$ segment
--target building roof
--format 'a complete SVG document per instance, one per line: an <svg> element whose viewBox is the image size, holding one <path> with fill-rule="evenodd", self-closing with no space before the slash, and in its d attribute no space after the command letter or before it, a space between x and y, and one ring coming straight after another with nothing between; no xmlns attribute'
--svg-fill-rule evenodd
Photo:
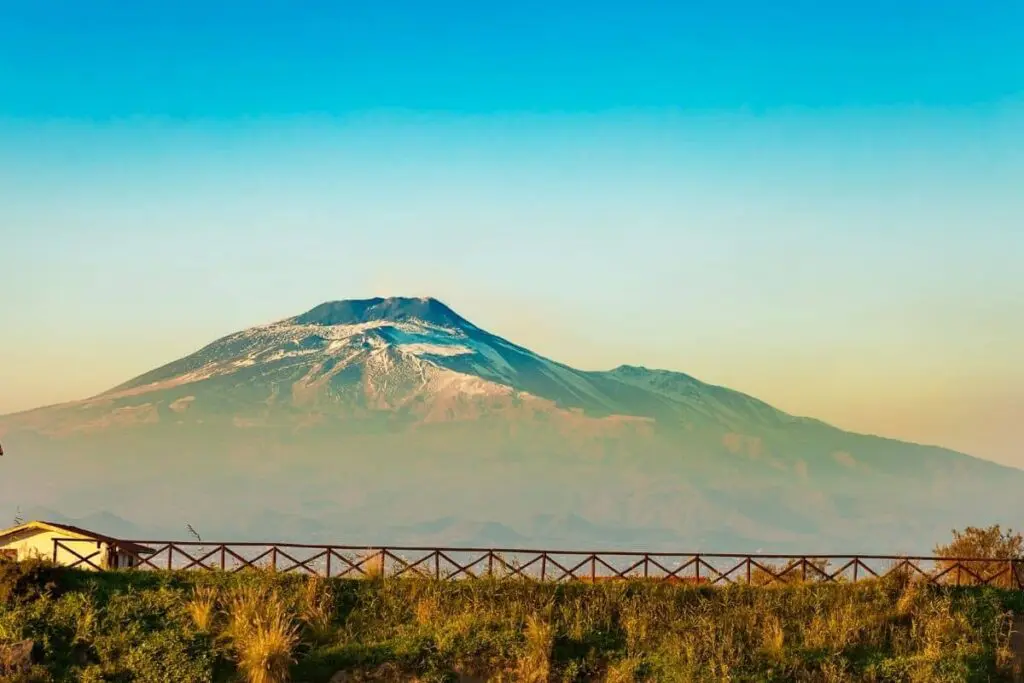
<svg viewBox="0 0 1024 683"><path fill-rule="evenodd" d="M102 542L112 545L116 545L122 551L136 555L153 554L154 550L146 546L131 542L118 539L102 534L67 524L34 520L0 531L0 538L22 531L30 529L36 529L45 530L57 533L64 533L74 536Z"/></svg>

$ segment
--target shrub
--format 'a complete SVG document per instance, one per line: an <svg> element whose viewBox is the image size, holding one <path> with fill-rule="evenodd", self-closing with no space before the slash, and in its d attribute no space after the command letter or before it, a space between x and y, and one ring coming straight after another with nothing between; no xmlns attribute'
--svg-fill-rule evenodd
<svg viewBox="0 0 1024 683"><path fill-rule="evenodd" d="M962 562L950 561L939 561L938 572L949 570L944 576L947 582L968 585L984 583L1006 588L1016 586L1014 561L1024 561L1024 536L1009 529L1004 532L998 524L986 528L968 527L962 531L953 530L953 539L950 543L937 545L934 550L935 556L962 559L982 559L991 561Z"/></svg>
<svg viewBox="0 0 1024 683"><path fill-rule="evenodd" d="M212 680L215 656L210 641L199 636L191 626L184 609L184 596L178 591L166 589L127 590L104 595L92 583L88 590L68 591L59 597L43 595L34 600L0 610L5 621L16 625L20 636L39 643L46 666L56 680L124 680L175 683L186 681L200 683ZM103 576L88 577L100 582Z"/></svg>
<svg viewBox="0 0 1024 683"><path fill-rule="evenodd" d="M6 559L0 559L0 605L9 605L16 602L33 599L41 595L54 593L57 587L57 566L47 560L36 558L32 558L21 561L14 561Z"/></svg>

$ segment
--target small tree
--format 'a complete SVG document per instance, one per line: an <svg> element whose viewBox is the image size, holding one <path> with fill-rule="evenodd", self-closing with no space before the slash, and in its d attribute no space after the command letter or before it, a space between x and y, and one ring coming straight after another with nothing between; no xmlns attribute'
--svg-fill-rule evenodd
<svg viewBox="0 0 1024 683"><path fill-rule="evenodd" d="M977 584L998 575L1000 575L989 584L1004 587L1016 586L1016 572L1021 571L1014 561L1024 560L1024 536L1009 529L1003 531L999 524L986 528L968 527L962 531L953 530L953 540L949 544L936 546L934 550L936 556L955 559L939 561L939 572L952 568L944 577L947 581L958 582L967 585ZM965 569L981 578L981 582L972 575L958 569L956 559L973 561L958 563Z"/></svg>

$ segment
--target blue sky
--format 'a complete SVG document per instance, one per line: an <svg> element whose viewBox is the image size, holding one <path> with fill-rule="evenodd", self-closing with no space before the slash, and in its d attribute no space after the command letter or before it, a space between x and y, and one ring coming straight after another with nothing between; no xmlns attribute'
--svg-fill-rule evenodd
<svg viewBox="0 0 1024 683"><path fill-rule="evenodd" d="M86 3L37 1L0 8L0 224L4 281L0 412L95 393L241 327L297 313L326 299L392 294L437 295L478 324L568 363L603 368L625 362L674 368L752 393L787 410L827 419L845 427L945 445L1024 466L1017 448L1017 423L1024 408L1024 276L1024 198L1024 5L1018 2L728 3L674 6L667 3L365 3Z"/></svg>
<svg viewBox="0 0 1024 683"><path fill-rule="evenodd" d="M389 108L489 114L497 111L590 112L619 108L751 109L901 105L958 106L990 103L1017 95L1024 71L1020 56L1024 9L1014 0L971 3L949 1L862 2L582 3L379 2L375 3L293 2L146 3L43 1L5 4L0 31L6 114L16 116L103 119L142 116L227 119Z"/></svg>

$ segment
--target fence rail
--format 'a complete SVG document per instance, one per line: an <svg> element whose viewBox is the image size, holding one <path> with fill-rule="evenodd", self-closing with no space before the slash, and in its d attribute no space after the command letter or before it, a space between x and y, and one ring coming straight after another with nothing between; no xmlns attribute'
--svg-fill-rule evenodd
<svg viewBox="0 0 1024 683"><path fill-rule="evenodd" d="M908 578L938 585L986 585L1024 591L1024 561L981 558L869 555L799 555L546 550L481 548L403 547L369 548L352 546L267 543L217 543L166 541L122 541L108 545L105 554L96 542L79 539L54 539L54 561L61 555L64 565L95 569L240 571L250 569L297 572L331 578L416 577L451 580L487 577L561 582L570 581L592 582L637 579L708 585L748 584L761 585L801 582L850 582L901 574ZM151 549L151 553L139 552L140 545Z"/></svg>

